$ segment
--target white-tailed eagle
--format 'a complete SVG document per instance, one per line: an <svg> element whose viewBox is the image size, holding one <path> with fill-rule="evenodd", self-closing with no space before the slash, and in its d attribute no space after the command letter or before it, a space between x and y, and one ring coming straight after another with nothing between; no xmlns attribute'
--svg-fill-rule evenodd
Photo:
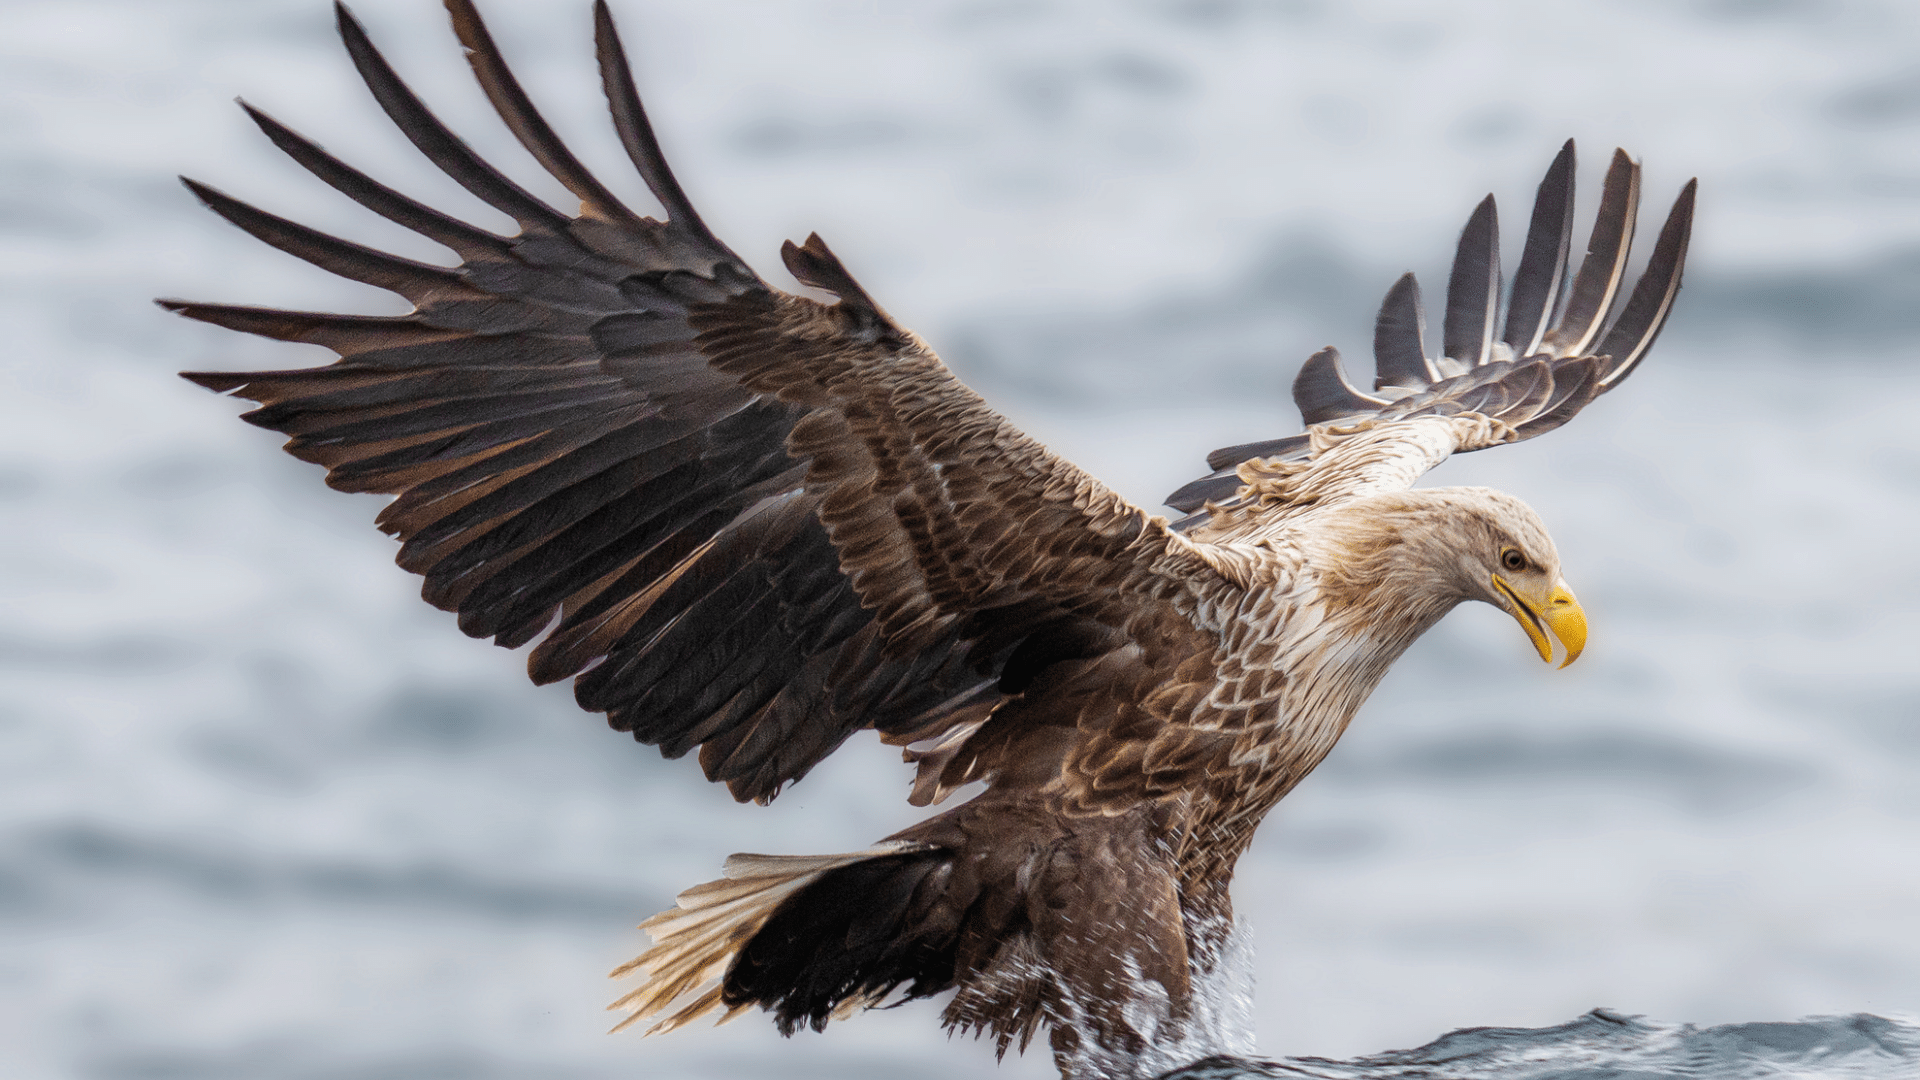
<svg viewBox="0 0 1920 1080"><path fill-rule="evenodd" d="M861 729L908 748L917 806L979 781L981 794L856 854L816 857L742 856L648 924L657 944L622 971L647 980L615 1006L667 1029L704 1014L764 1007L787 1033L884 999L953 992L944 1023L1023 1047L1043 1025L1064 1071L1106 1074L1157 1042L1206 1047L1219 1020L1207 999L1232 924L1229 879L1259 820L1327 754L1392 661L1456 604L1477 599L1511 613L1543 658L1578 656L1587 629L1544 525L1519 499L1480 488L1412 488L1448 455L1523 440L1557 427L1633 371L1660 331L1681 282L1695 187L1683 189L1630 296L1623 287L1639 192L1639 167L1616 151L1583 261L1569 274L1575 166L1569 141L1543 179L1511 291L1503 290L1492 196L1475 209L1459 242L1436 349L1411 274L1394 284L1376 321L1373 387L1352 386L1332 348L1312 356L1293 385L1306 433L1215 451L1207 475L1170 496L1180 520L1149 514L1012 427L875 302L816 236L781 253L795 279L839 297L830 305L775 289L707 229L663 161L603 0L595 6L599 66L617 135L666 216L658 221L625 207L562 146L508 70L469 0L446 0L478 81L515 136L581 203L577 215L549 206L480 159L403 84L343 7L338 25L361 76L404 135L455 181L520 224L506 237L445 215L364 175L254 108L247 111L278 148L339 192L457 253L456 268L404 259L313 231L188 180L205 204L242 229L325 270L406 296L410 315L367 317L167 301L180 314L237 330L332 348L336 363L297 371L187 374L194 383L260 403L245 420L289 435L288 452L326 467L331 487L394 496L377 523L402 542L398 560L467 634L531 650L529 673L538 684L573 678L578 704L674 759L696 750L705 774L743 800L767 802Z"/></svg>

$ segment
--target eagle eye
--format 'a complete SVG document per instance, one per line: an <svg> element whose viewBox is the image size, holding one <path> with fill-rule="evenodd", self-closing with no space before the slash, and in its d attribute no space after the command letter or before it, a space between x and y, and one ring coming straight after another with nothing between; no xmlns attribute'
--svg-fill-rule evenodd
<svg viewBox="0 0 1920 1080"><path fill-rule="evenodd" d="M1513 572L1523 571L1527 566L1527 560L1516 548L1508 547L1501 553L1501 563L1506 570Z"/></svg>

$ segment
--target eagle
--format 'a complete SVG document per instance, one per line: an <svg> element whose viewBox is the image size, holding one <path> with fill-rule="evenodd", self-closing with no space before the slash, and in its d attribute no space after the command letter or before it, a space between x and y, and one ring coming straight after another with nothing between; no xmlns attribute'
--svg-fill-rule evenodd
<svg viewBox="0 0 1920 1080"><path fill-rule="evenodd" d="M1681 190L1637 283L1626 287L1641 171L1616 150L1578 272L1571 271L1576 150L1568 140L1542 179L1511 289L1503 287L1494 197L1474 209L1457 245L1436 349L1413 275L1394 282L1376 319L1372 388L1355 387L1332 347L1311 356L1292 385L1305 431L1214 451L1207 474L1170 495L1171 518L1138 507L1001 418L872 298L816 234L781 251L788 272L832 302L776 289L708 229L665 163L604 0L594 4L597 61L615 132L663 216L637 214L588 172L541 117L468 0L445 2L484 94L532 157L580 201L577 213L548 205L476 155L399 78L343 5L337 25L357 70L389 118L436 167L519 225L509 237L447 215L365 175L251 105L241 105L276 147L340 194L452 251L457 267L406 259L321 233L186 179L205 206L255 237L337 275L390 290L414 304L409 315L373 317L166 300L162 306L206 323L335 351L330 365L281 371L184 373L195 384L258 403L243 419L289 436L285 448L340 490L391 495L376 523L401 542L397 560L466 634L529 653L534 683L571 679L578 704L673 759L690 754L738 800L767 803L862 729L905 749L916 807L974 795L862 851L824 856L741 855L645 924L655 944L615 974L645 979L612 1007L659 1030L760 1006L786 1034L883 1003L949 993L943 1024L1023 1050L1042 1029L1064 1076L1131 1076L1169 1046L1201 1054L1245 1041L1232 1022L1233 871L1262 817L1324 758L1397 656L1460 602L1482 601L1509 613L1544 660L1579 656L1588 628L1545 525L1520 499L1488 489L1413 487L1449 455L1522 441L1558 427L1635 371L1664 325L1681 283L1696 183Z"/></svg>

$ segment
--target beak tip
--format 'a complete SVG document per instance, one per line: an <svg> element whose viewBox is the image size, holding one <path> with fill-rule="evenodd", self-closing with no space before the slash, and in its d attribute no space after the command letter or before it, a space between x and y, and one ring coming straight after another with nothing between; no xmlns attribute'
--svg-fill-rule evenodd
<svg viewBox="0 0 1920 1080"><path fill-rule="evenodd" d="M1563 583L1556 585L1543 604L1536 605L1524 599L1497 573L1492 580L1494 587L1509 601L1508 612L1520 623L1544 663L1553 664L1555 651L1549 632L1565 647L1566 655L1558 667L1564 669L1582 654L1587 638L1587 625L1584 613L1571 592Z"/></svg>

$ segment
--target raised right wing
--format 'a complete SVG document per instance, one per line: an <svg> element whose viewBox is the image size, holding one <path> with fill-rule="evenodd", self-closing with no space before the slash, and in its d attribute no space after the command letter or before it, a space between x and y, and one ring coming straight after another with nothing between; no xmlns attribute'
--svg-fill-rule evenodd
<svg viewBox="0 0 1920 1080"><path fill-rule="evenodd" d="M1493 195L1478 204L1461 235L1450 277L1439 356L1430 346L1419 286L1410 272L1390 288L1375 323L1376 375L1371 393L1359 390L1346 378L1337 349L1325 348L1306 361L1292 387L1305 426L1376 426L1414 417L1477 413L1501 422L1511 433L1490 441L1460 443L1451 453L1531 438L1564 424L1596 397L1616 386L1636 368L1658 337L1681 285L1697 183L1685 184L1661 231L1647 267L1624 305L1619 305L1637 216L1640 169L1621 149L1614 152L1585 258L1568 286L1574 202L1575 144L1568 139L1540 185L1503 324L1499 319L1502 288L1497 219ZM1189 530L1204 526L1214 508L1233 509L1247 492L1238 468L1245 462L1306 463L1314 456L1310 435L1304 434L1226 447L1207 456L1212 473L1180 488L1166 502L1191 515L1177 524Z"/></svg>

